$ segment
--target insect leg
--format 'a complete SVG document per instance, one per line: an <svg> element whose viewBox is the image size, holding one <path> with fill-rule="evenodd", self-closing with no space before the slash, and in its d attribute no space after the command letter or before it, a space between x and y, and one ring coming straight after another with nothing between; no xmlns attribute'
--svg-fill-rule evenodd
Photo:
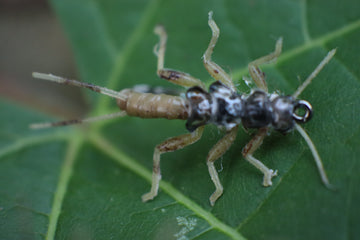
<svg viewBox="0 0 360 240"><path fill-rule="evenodd" d="M266 82L266 78L265 73L260 70L259 65L263 64L264 63L269 63L276 60L279 55L281 54L282 46L282 38L279 38L276 43L275 47L275 51L267 55L257 59L253 61L248 64L249 74L250 72L251 77L257 86L257 87L266 92L268 92L268 88Z"/></svg>
<svg viewBox="0 0 360 240"><path fill-rule="evenodd" d="M147 193L142 196L142 201L145 202L152 199L157 196L158 192L159 184L161 178L160 163L160 155L163 153L175 151L183 148L194 143L200 139L204 130L204 126L197 128L194 132L170 138L166 140L160 144L155 147L153 158L153 164L152 183L151 190Z"/></svg>
<svg viewBox="0 0 360 240"><path fill-rule="evenodd" d="M266 186L271 186L272 184L271 178L277 175L277 170L273 170L266 167L262 162L257 159L253 157L253 153L260 147L263 141L263 140L267 134L268 130L268 128L261 128L259 131L250 141L244 148L242 152L244 158L252 164L257 168L264 174L263 185Z"/></svg>
<svg viewBox="0 0 360 240"><path fill-rule="evenodd" d="M207 163L210 176L214 184L216 189L209 199L212 206L214 206L215 203L218 198L222 195L223 191L223 187L219 179L217 171L214 165L214 162L224 154L229 148L233 143L236 137L237 133L238 127L236 127L231 130L221 139L216 143L210 151L207 157Z"/></svg>
<svg viewBox="0 0 360 240"><path fill-rule="evenodd" d="M165 30L163 26L159 25L155 27L154 31L159 37L159 43L155 45L154 50L155 55L158 57L157 68L157 75L161 78L165 79L173 83L184 87L188 87L199 86L205 89L205 84L198 79L186 73L175 70L164 68L165 51L166 49L167 35Z"/></svg>
<svg viewBox="0 0 360 240"><path fill-rule="evenodd" d="M215 63L211 60L211 56L213 52L213 50L219 37L220 31L214 20L212 18L213 12L209 12L209 17L208 24L212 31L212 37L208 46L203 56L203 62L205 67L209 73L214 79L219 80L234 91L236 91L236 89L233 82L231 78L219 65Z"/></svg>

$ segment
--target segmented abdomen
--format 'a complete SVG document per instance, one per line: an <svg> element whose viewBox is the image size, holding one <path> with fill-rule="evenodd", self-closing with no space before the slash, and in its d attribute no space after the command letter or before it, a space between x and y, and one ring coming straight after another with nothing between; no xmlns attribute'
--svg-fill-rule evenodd
<svg viewBox="0 0 360 240"><path fill-rule="evenodd" d="M178 119L182 119L184 120L188 118L188 109L186 100L178 96L174 96L163 94L141 93L135 92L130 89L125 89L120 92L128 97L124 100L118 99L117 103L120 109L126 111L128 116L134 116L144 118L155 118Z"/></svg>

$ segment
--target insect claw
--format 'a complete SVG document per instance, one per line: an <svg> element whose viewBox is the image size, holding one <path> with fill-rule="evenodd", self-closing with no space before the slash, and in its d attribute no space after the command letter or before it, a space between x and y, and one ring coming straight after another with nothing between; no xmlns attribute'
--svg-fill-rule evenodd
<svg viewBox="0 0 360 240"><path fill-rule="evenodd" d="M329 183L324 183L325 187L329 189L329 190L336 191L339 189L335 186Z"/></svg>
<svg viewBox="0 0 360 240"><path fill-rule="evenodd" d="M154 33L158 35L166 34L165 27L162 25L156 25L154 29Z"/></svg>
<svg viewBox="0 0 360 240"><path fill-rule="evenodd" d="M276 43L275 49L275 53L276 52L280 51L281 53L283 41L283 37L279 37L279 38Z"/></svg>
<svg viewBox="0 0 360 240"><path fill-rule="evenodd" d="M216 201L217 201L217 200L223 193L223 188L219 188L221 189L216 189L216 191L211 195L209 199L211 206L214 206Z"/></svg>
<svg viewBox="0 0 360 240"><path fill-rule="evenodd" d="M209 20L212 20L213 12L214 11L209 11L208 16Z"/></svg>
<svg viewBox="0 0 360 240"><path fill-rule="evenodd" d="M141 199L142 197L142 202L146 202L150 200L153 200L156 195L154 195L151 193L147 193L143 195L142 195Z"/></svg>
<svg viewBox="0 0 360 240"><path fill-rule="evenodd" d="M268 187L268 186L272 186L272 183L271 178L277 176L278 171L276 169L275 171L271 169L269 169L269 171L264 174L263 186Z"/></svg>

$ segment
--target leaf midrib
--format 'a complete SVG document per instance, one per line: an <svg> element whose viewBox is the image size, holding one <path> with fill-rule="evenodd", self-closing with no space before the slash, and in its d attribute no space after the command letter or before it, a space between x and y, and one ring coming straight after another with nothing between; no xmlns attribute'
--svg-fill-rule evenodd
<svg viewBox="0 0 360 240"><path fill-rule="evenodd" d="M77 154L83 143L82 137L82 133L75 133L69 140L69 145L68 153L61 171L52 211L50 217L47 239L54 239L59 215L66 192L66 188L69 182ZM131 55L135 48L138 41L145 32L147 24L155 12L159 0L153 0L148 6L145 11L146 13L132 35L124 46L124 51L118 54L115 61L113 69L108 80L108 86L114 86L121 75L126 68L126 59ZM213 227L236 239L245 239L235 229L228 226L175 189L172 185L166 182L162 181L160 187L176 200L194 212L194 213L203 218ZM278 59L278 63L284 62L288 59L296 56L305 51L318 46L324 47L325 43L352 31L360 27L360 19L343 27L315 39L307 41L304 44L283 53ZM108 154L119 163L123 165L124 162L118 160L120 156L128 162L135 162L134 166L128 168L147 180L151 182L151 173L125 154L119 151L108 150L114 147L111 145L107 145L107 149L94 138L104 139L101 135L95 134L106 124L94 124L92 131L94 133L91 138L92 142L97 145L99 149ZM109 98L101 97L94 111L97 113L106 108ZM234 71L233 78L239 78L247 73L247 67L243 67ZM111 152L116 154L109 154Z"/></svg>
<svg viewBox="0 0 360 240"><path fill-rule="evenodd" d="M51 212L49 216L49 224L46 239L54 239L57 227L58 220L61 212L63 200L64 200L68 185L74 169L74 165L76 161L76 157L78 154L80 149L84 142L83 134L77 132L73 134L72 133L68 140L68 146L64 161L60 171L59 180L54 196Z"/></svg>
<svg viewBox="0 0 360 240"><path fill-rule="evenodd" d="M246 239L233 228L227 225L218 219L212 214L201 207L189 198L183 194L174 187L169 183L165 181L160 181L160 188L179 203L191 210L197 215L205 220L214 228L221 231L230 236L234 239ZM100 150L121 165L126 168L150 182L152 181L152 173L140 164L134 159L130 157L123 152L119 150L110 142L105 139L102 135L97 133L98 134L92 134L89 138L93 145L94 145Z"/></svg>
<svg viewBox="0 0 360 240"><path fill-rule="evenodd" d="M125 43L123 47L116 55L114 65L107 82L107 88L114 88L117 81L126 69L126 66L129 58L144 35L147 29L147 27L151 22L150 20L152 19L156 12L157 7L160 1L161 0L152 0L145 9L143 16L135 29L128 39ZM109 98L100 97L99 101L93 112L98 114L103 112L107 110L107 106L110 100L113 100ZM101 123L98 127L99 128L101 127Z"/></svg>
<svg viewBox="0 0 360 240"><path fill-rule="evenodd" d="M360 19L345 26L334 31L328 33L318 38L312 39L299 46L281 53L281 54L278 58L276 63L266 65L262 68L267 68L271 67L276 64L280 64L310 49L317 47L323 47L325 50L325 44L343 35L351 32L359 28L360 28ZM234 70L232 75L233 79L237 79L242 76L247 74L248 70L247 66ZM335 57L336 59L336 54Z"/></svg>

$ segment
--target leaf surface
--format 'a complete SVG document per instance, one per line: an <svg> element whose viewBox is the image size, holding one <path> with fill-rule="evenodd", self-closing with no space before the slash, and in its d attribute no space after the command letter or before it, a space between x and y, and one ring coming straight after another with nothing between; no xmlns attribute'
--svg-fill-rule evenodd
<svg viewBox="0 0 360 240"><path fill-rule="evenodd" d="M360 91L360 7L356 0L336 1L236 1L149 1L53 0L52 4L71 41L82 80L113 89L121 89L138 84L172 87L169 83L156 77L156 59L151 51L159 39L151 32L158 22L167 28L168 38L165 66L187 72L203 80L208 84L212 81L202 65L201 57L212 34L207 25L207 14L211 9L222 33L214 52L213 59L231 74L240 91L250 91L241 79L247 72L247 63L272 51L277 37L284 37L283 52L276 64L264 66L270 91L292 94L323 58L330 49L337 48L337 54L300 97L312 103L315 113L314 118L305 127L321 155L331 183L336 186L336 191L327 190L321 182L310 152L305 142L296 132L284 136L273 132L254 155L268 166L279 171L279 176L273 179L273 187L262 188L262 175L241 157L241 150L251 137L241 129L233 146L216 164L225 191L214 207L209 206L208 198L214 189L205 162L207 152L224 133L209 125L200 141L182 150L161 155L162 183L159 195L152 202L142 203L140 197L150 189L153 150L155 146L169 137L185 133L184 122L179 121L135 119L127 117L86 126L31 131L27 129L28 124L51 119L6 101L1 101L2 116L0 120L0 239L253 239L354 239L359 236L360 210L359 172L360 136L359 121ZM116 103L105 96L88 93L93 105L92 116L116 111Z"/></svg>

